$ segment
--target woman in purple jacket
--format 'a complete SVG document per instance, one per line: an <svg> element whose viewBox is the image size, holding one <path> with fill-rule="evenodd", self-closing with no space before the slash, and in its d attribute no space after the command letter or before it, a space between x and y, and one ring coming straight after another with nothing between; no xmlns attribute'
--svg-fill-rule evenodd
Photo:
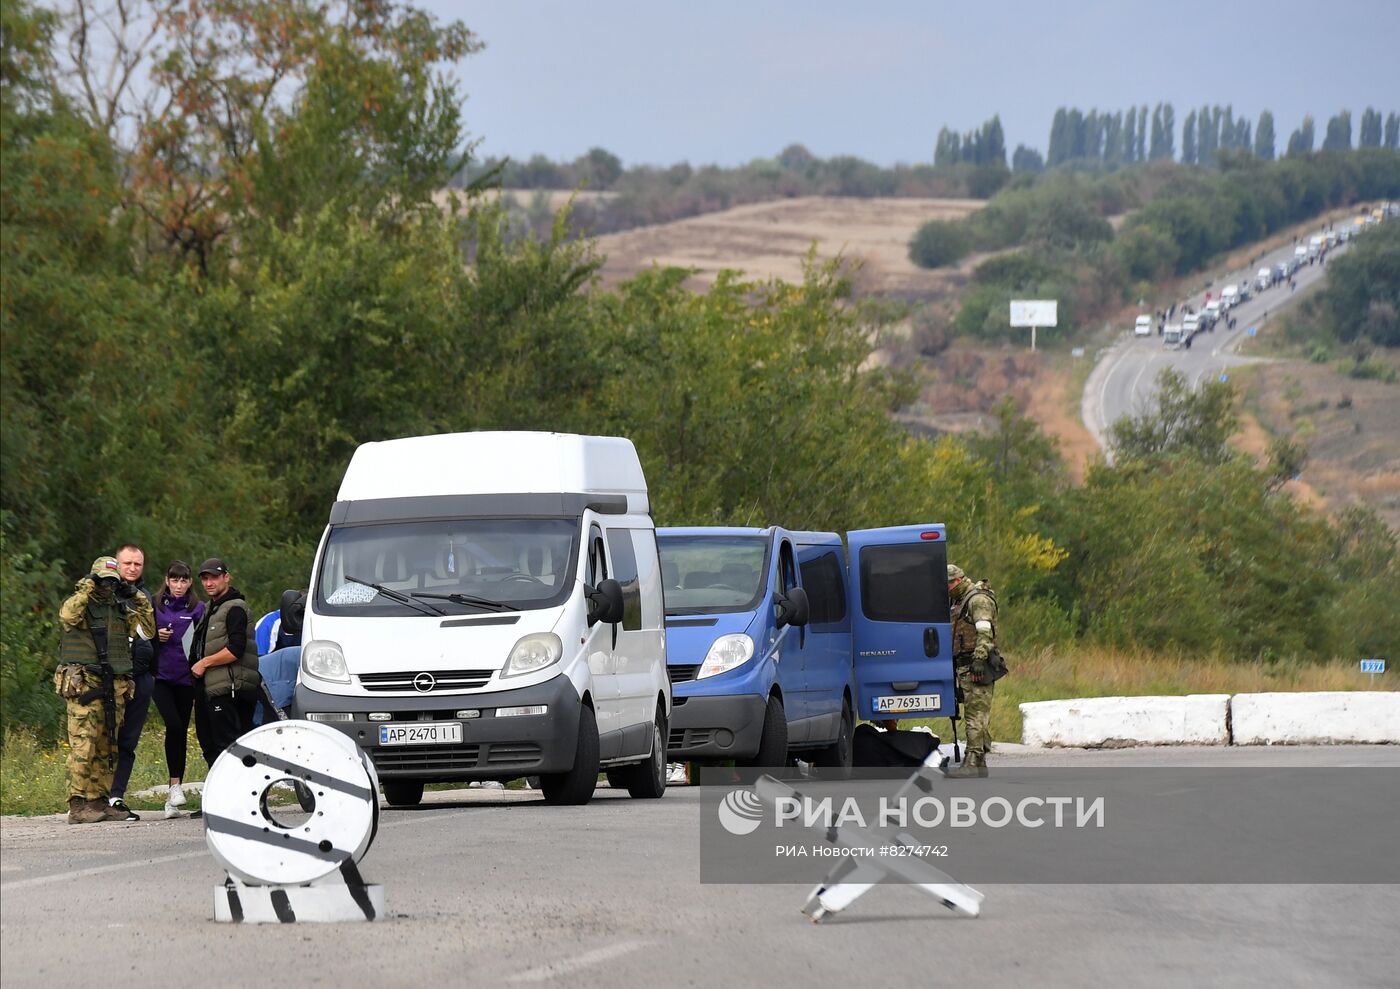
<svg viewBox="0 0 1400 989"><path fill-rule="evenodd" d="M187 647L192 630L202 617L206 606L192 594L192 571L186 563L176 560L167 567L166 577L155 597L155 614L158 639L153 700L166 726L165 753L170 781L169 793L165 806L165 818L179 817L178 808L187 803L181 784L186 766L188 730L196 691L187 656Z"/></svg>

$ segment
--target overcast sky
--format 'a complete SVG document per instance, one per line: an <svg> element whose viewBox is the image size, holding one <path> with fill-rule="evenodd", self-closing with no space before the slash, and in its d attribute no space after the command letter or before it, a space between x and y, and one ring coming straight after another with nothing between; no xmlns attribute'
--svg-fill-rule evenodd
<svg viewBox="0 0 1400 989"><path fill-rule="evenodd" d="M1010 152L1020 142L1045 152L1053 112L1060 105L1117 110L1135 104L1174 103L1178 130L1189 109L1208 103L1230 104L1253 121L1264 108L1274 112L1279 151L1305 112L1314 114L1319 145L1329 116L1350 108L1355 142L1364 107L1400 112L1400 0L1099 0L952 2L937 0L788 0L573 0L417 0L441 16L462 19L488 46L460 65L467 128L483 141L479 154L571 160L595 145L607 148L628 164L734 164L772 155L796 141L822 157L848 153L882 164L929 161L939 127L968 131L999 112Z"/></svg>

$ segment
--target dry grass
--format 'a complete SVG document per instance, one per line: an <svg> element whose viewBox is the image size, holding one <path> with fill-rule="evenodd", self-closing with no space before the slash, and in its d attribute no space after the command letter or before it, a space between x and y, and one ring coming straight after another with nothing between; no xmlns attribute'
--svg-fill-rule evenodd
<svg viewBox="0 0 1400 989"><path fill-rule="evenodd" d="M856 282L863 293L891 293L909 297L927 298L939 296L967 276L960 271L918 269L907 257L908 242L920 225L932 219L961 219L983 206L982 200L819 197L814 196L764 202L600 237L597 248L608 258L602 272L604 283L616 283L656 264L698 269L691 286L701 288L712 284L720 269L737 269L756 279L776 278L796 282L802 279L802 262L813 242L822 258L841 256L862 265Z"/></svg>

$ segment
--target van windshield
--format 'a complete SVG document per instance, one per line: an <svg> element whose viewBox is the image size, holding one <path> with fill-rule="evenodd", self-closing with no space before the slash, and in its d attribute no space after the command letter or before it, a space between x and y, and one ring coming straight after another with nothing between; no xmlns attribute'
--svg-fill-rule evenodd
<svg viewBox="0 0 1400 989"><path fill-rule="evenodd" d="M759 605L765 588L768 565L769 539L752 536L665 536L658 540L667 615L713 614L752 610Z"/></svg>
<svg viewBox="0 0 1400 989"><path fill-rule="evenodd" d="M444 614L476 614L485 611L520 611L558 606L566 599L574 580L579 523L573 519L447 519L333 527L320 564L317 586L317 610L326 614L366 616L424 615L433 609ZM418 599L431 608L417 607L394 596L395 591ZM391 593L382 593L351 578L385 587Z"/></svg>

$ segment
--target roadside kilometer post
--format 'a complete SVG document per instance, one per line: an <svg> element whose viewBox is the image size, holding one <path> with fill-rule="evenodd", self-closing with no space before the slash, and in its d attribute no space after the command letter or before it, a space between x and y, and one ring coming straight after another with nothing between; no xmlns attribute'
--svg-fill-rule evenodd
<svg viewBox="0 0 1400 989"><path fill-rule="evenodd" d="M912 885L957 915L971 917L979 916L984 894L956 880L933 865L916 850L923 848L915 837L903 831L846 824L826 828L826 841L840 848L865 850L866 854L843 856L821 884L813 890L801 911L815 924L846 908L887 876L895 877ZM943 754L936 745L924 762L894 795L894 803L916 799L942 777ZM765 774L753 784L754 793L764 802L775 807L781 799L800 799L800 793L785 783ZM895 855L883 854L891 849L908 853Z"/></svg>
<svg viewBox="0 0 1400 989"><path fill-rule="evenodd" d="M1031 331L1031 351L1035 352L1036 332L1038 327L1057 327L1057 300L1011 300L1010 305L1010 326L1015 327L1029 327Z"/></svg>
<svg viewBox="0 0 1400 989"><path fill-rule="evenodd" d="M364 883L357 866L370 846L378 826L378 780L372 762L351 738L332 728L305 720L271 721L243 735L217 758L207 777L202 797L206 844L228 878L214 890L215 921L239 923L370 921L384 915L383 887ZM270 798L296 795L296 802L280 806L269 804Z"/></svg>
<svg viewBox="0 0 1400 989"><path fill-rule="evenodd" d="M1364 659L1360 661L1360 668L1361 672L1369 674L1372 683L1374 683L1375 675L1385 673L1386 663L1384 659L1371 658L1373 659Z"/></svg>

